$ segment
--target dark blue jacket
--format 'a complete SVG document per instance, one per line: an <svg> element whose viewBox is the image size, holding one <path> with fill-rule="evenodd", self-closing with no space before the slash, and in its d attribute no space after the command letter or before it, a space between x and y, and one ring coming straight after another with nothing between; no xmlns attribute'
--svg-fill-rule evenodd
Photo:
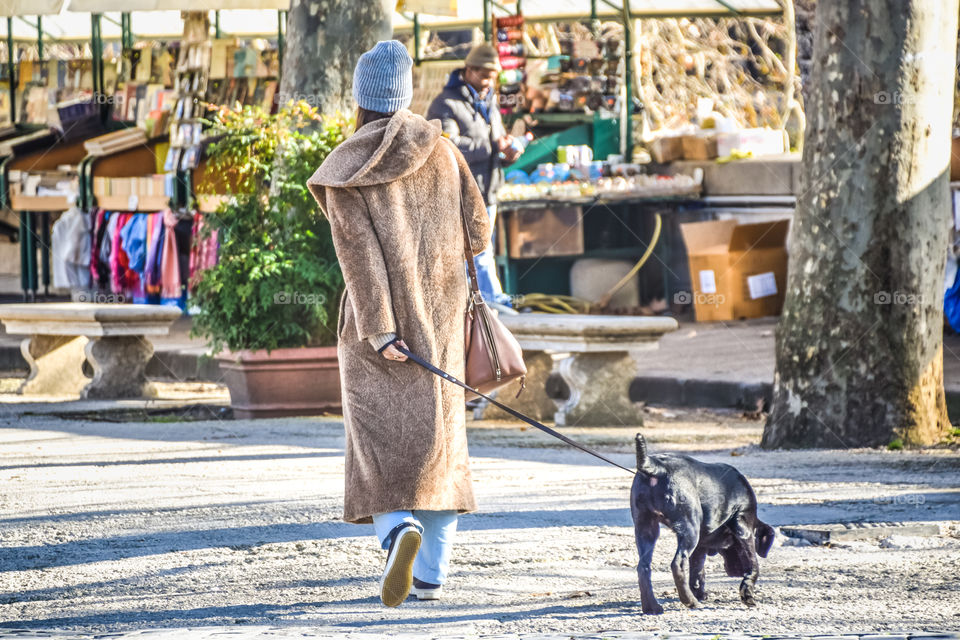
<svg viewBox="0 0 960 640"><path fill-rule="evenodd" d="M496 99L496 91L489 90L485 102L489 124L476 104L473 93L463 80L463 68L453 72L443 90L432 102L426 114L428 120L441 119L443 130L457 146L464 156L487 203L493 205L496 201L496 193L503 181L503 172L499 155L498 141L505 133Z"/></svg>

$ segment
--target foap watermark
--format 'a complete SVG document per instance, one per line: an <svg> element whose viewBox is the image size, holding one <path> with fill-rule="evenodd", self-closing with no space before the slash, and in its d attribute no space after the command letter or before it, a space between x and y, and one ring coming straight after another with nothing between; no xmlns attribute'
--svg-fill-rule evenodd
<svg viewBox="0 0 960 640"><path fill-rule="evenodd" d="M875 104L882 105L891 105L914 104L916 100L915 96L912 94L904 94L899 91L890 92L880 91L873 94L873 100Z"/></svg>
<svg viewBox="0 0 960 640"><path fill-rule="evenodd" d="M326 296L321 293L305 293L297 291L282 291L274 294L274 304L314 305L324 305L326 302Z"/></svg>
<svg viewBox="0 0 960 640"><path fill-rule="evenodd" d="M302 101L311 107L322 107L322 101L319 95L313 93L289 92L277 92L274 97L274 103L280 105L284 105L291 102L297 103Z"/></svg>
<svg viewBox="0 0 960 640"><path fill-rule="evenodd" d="M111 293L95 291L79 291L74 294L73 301L77 302L105 304L118 303L122 304L127 302L127 297L120 293Z"/></svg>
<svg viewBox="0 0 960 640"><path fill-rule="evenodd" d="M880 505L911 506L918 507L926 503L925 495L919 494L901 494L903 495L883 496L878 496L873 499L873 503Z"/></svg>
<svg viewBox="0 0 960 640"><path fill-rule="evenodd" d="M896 291L891 292L883 291L879 291L874 294L874 303L880 305L921 305L925 303L925 297L921 294L912 294Z"/></svg>
<svg viewBox="0 0 960 640"><path fill-rule="evenodd" d="M716 293L698 293L686 291L679 291L674 294L673 299L674 304L681 305L685 305L694 304L698 306L712 306L719 307L725 303L725 295Z"/></svg>

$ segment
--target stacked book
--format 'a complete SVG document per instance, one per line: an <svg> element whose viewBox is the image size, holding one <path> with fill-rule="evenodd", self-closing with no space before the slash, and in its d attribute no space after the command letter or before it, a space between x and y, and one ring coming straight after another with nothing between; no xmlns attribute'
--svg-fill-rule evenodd
<svg viewBox="0 0 960 640"><path fill-rule="evenodd" d="M141 197L158 196L165 196L165 174L153 174L136 177L103 177L95 176L93 180L94 194L98 196L124 196L137 195Z"/></svg>
<svg viewBox="0 0 960 640"><path fill-rule="evenodd" d="M89 154L99 156L111 154L146 144L147 138L145 131L137 127L133 127L92 138L84 142L84 148Z"/></svg>

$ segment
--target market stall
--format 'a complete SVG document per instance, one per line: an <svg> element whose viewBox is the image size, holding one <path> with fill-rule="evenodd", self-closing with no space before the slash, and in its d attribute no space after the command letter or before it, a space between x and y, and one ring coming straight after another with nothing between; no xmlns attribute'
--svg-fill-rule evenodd
<svg viewBox="0 0 960 640"><path fill-rule="evenodd" d="M504 72L500 75L501 113L513 136L531 139L520 158L506 169L507 183L498 194L497 259L504 288L523 306L544 298L524 294L550 294L540 308L588 302L614 303L617 312L656 313L677 300L692 299L686 248L679 229L686 223L740 215L771 222L791 215L794 157L776 165L754 164L774 176L764 184L742 177L749 173L740 158L780 158L787 148L783 130L759 126L749 128L720 112L729 113L722 101L693 100L691 117L651 132L650 78L656 76L649 66L658 53L649 40L636 38L660 18L750 18L781 15L781 6L773 0L660 2L526 1L513 3L479 3L457 7L457 14L438 17L412 14L419 2L405 2L407 24L395 23L396 33L411 32L416 61L414 107L422 111L458 64L468 46L451 31L475 28L498 47ZM621 287L615 296L604 295L628 274L636 275L640 287ZM697 36L698 21L670 21L667 28L682 28ZM787 186L777 191L782 175Z"/></svg>
<svg viewBox="0 0 960 640"><path fill-rule="evenodd" d="M195 236L191 174L200 162L206 142L201 124L203 102L273 105L280 71L286 3L273 0L206 2L75 0L63 11L64 2L31 2L4 4L8 9L6 74L12 135L24 139L11 142L6 131L0 131L5 209L20 218L20 229L5 221L3 231L20 245L20 279L24 300L36 300L40 283L48 296L51 284L58 290L68 289L75 300L160 302L186 307L186 286L195 269L193 257L202 241ZM166 240L162 240L160 256L178 263L179 282L162 283L148 275L149 264L126 270L131 254L123 250L128 239L137 247L161 235L177 239L173 252L165 251ZM89 243L89 270L70 262L64 269L67 252L75 256L81 240ZM123 243L110 242L115 224L123 234ZM50 11L45 21L36 13ZM164 234L164 219L172 233ZM160 272L157 254L153 269ZM60 219L69 221L56 231ZM206 256L210 248L199 247Z"/></svg>

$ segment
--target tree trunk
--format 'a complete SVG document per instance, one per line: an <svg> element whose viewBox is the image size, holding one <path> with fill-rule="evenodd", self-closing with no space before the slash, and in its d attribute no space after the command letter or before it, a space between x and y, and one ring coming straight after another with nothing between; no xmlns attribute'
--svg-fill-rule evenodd
<svg viewBox="0 0 960 640"><path fill-rule="evenodd" d="M393 4L388 0L292 0L287 20L287 31L279 98L281 104L291 100L305 100L325 114L343 113L348 115L355 107L352 97L352 77L358 58L380 40L389 40L392 36Z"/></svg>
<svg viewBox="0 0 960 640"><path fill-rule="evenodd" d="M789 273L784 311L778 329L774 404L763 435L763 447L845 447L886 445L899 437L908 446L940 442L948 426L942 378L942 307L944 268L951 218L948 185L958 9L958 0L838 0L817 2L814 64L807 101L808 126L804 145L801 187L791 238Z"/></svg>

